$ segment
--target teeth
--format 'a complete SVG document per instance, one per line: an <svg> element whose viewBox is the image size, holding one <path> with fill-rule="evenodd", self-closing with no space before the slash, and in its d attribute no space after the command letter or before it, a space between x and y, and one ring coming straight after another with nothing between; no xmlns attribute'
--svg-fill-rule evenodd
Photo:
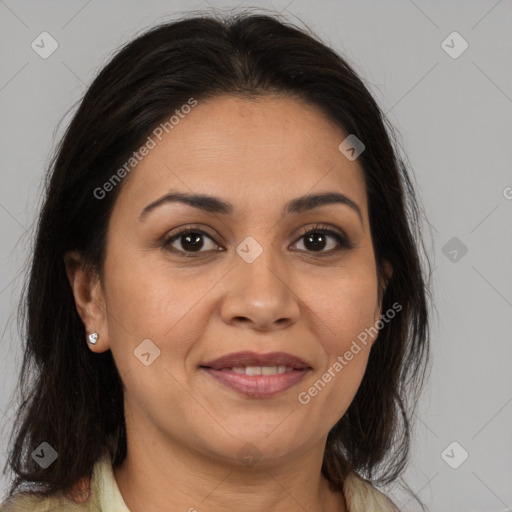
<svg viewBox="0 0 512 512"><path fill-rule="evenodd" d="M266 366L262 367L258 366L250 366L246 367L235 367L228 369L235 373L244 374L251 376L264 375L273 375L287 373L293 371L293 368L288 367L284 366Z"/></svg>

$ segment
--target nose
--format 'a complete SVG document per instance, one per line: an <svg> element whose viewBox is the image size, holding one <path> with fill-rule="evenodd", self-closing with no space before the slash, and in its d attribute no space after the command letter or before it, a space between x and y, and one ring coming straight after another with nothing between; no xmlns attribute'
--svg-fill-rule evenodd
<svg viewBox="0 0 512 512"><path fill-rule="evenodd" d="M285 264L277 264L276 259L271 257L271 249L266 249L254 262L248 263L238 256L235 260L233 270L227 275L226 291L221 307L221 314L223 321L227 324L259 331L277 330L289 327L298 321L300 313L300 301L293 289L293 282L290 270L285 268Z"/></svg>

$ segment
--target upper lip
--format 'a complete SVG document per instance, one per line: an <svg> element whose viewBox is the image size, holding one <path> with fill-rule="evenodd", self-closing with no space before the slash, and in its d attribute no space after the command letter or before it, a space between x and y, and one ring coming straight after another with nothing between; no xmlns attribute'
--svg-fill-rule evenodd
<svg viewBox="0 0 512 512"><path fill-rule="evenodd" d="M265 354L260 354L249 351L243 351L225 355L201 365L207 367L217 370L226 368L256 366L285 366L297 369L307 369L312 368L305 361L291 354L283 352L273 352Z"/></svg>

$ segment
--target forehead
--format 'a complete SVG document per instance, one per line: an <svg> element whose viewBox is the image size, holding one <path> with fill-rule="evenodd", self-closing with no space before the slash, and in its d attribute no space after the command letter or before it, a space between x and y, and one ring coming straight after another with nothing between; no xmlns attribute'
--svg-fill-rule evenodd
<svg viewBox="0 0 512 512"><path fill-rule="evenodd" d="M261 204L280 207L294 197L319 190L331 190L346 194L359 204L364 213L366 209L366 194L362 169L357 160L351 162L339 151L338 146L347 136L339 126L329 120L317 107L291 97L269 96L253 99L228 96L222 96L197 103L188 113L175 118L172 128L160 135L160 140L151 133L155 145L125 180L119 202L143 207L158 196L170 190L178 190L189 193L202 193L224 198L233 204L235 212L251 205Z"/></svg>

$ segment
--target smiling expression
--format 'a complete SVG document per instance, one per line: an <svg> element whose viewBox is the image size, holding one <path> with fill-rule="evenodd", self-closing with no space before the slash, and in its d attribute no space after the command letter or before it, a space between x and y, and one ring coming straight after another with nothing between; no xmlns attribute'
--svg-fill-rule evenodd
<svg viewBox="0 0 512 512"><path fill-rule="evenodd" d="M306 405L299 403L296 395L316 382L364 329L375 324L380 314L378 285L363 171L357 160L349 161L337 148L347 135L313 106L290 97L267 96L254 100L224 96L201 102L150 152L124 181L109 222L103 289L104 310L108 312L99 328L103 342L96 350L111 349L125 387L125 412L132 424L148 433L148 445L158 436L177 446L188 447L225 459L235 460L246 442L256 446L263 460L284 457L296 449L306 450L321 442L350 405L363 377L372 343L368 343L332 381ZM148 366L133 354L144 339L151 358L160 353ZM211 361L232 354L220 367L212 368ZM295 368L282 352L305 364Z"/></svg>

